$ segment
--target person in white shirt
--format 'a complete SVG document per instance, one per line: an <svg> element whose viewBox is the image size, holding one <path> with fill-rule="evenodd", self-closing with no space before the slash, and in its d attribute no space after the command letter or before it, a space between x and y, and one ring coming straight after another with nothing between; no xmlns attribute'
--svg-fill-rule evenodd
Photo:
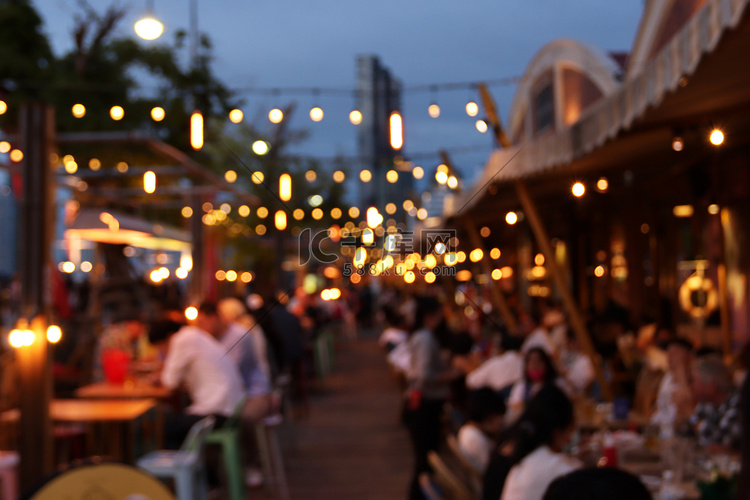
<svg viewBox="0 0 750 500"><path fill-rule="evenodd" d="M532 399L521 417L512 430L512 459L515 464L511 469L504 484L500 500L541 500L548 486L557 478L565 475L581 467L580 462L565 455L563 451L570 443L575 430L573 405L565 393L554 384L546 384Z"/></svg>
<svg viewBox="0 0 750 500"><path fill-rule="evenodd" d="M405 322L398 312L391 308L387 307L383 309L385 321L387 325L379 337L378 344L384 348L389 353L408 340L409 335L405 328Z"/></svg>
<svg viewBox="0 0 750 500"><path fill-rule="evenodd" d="M492 452L496 445L496 440L503 426L503 418L505 411L505 405L503 400L496 392L489 388L484 388L471 393L469 397L469 421L461 427L457 435L457 442L460 451L466 459L480 475L484 475Z"/></svg>
<svg viewBox="0 0 750 500"><path fill-rule="evenodd" d="M669 342L667 349L667 356L669 369L662 379L658 390L656 402L656 411L651 417L651 423L660 427L662 438L667 439L672 437L676 428L681 423L677 420L681 417L685 417L680 410L690 392L690 368L692 360L692 344L683 339L674 339Z"/></svg>
<svg viewBox="0 0 750 500"><path fill-rule="evenodd" d="M565 380L573 396L584 396L595 377L594 366L589 356L580 351L577 338L572 330L566 328L565 337L565 343L560 351L559 364L560 374Z"/></svg>
<svg viewBox="0 0 750 500"><path fill-rule="evenodd" d="M241 378L238 369L225 354L225 350L208 331L216 331L221 327L214 304L206 303L200 306L196 326L183 326L176 331L179 325L172 322L154 325L149 334L152 343L166 352L164 363L160 378L162 385L173 390L183 386L189 395L191 403L184 413L171 416L166 423L165 441L168 448L179 448L192 425L203 417L211 415L215 417L219 428L233 412L244 396Z"/></svg>
<svg viewBox="0 0 750 500"><path fill-rule="evenodd" d="M503 335L500 340L500 352L495 356L491 357L474 370L466 375L466 385L468 389L475 390L488 387L497 392L507 389L523 377L523 369L524 361L518 350L518 340L508 335Z"/></svg>

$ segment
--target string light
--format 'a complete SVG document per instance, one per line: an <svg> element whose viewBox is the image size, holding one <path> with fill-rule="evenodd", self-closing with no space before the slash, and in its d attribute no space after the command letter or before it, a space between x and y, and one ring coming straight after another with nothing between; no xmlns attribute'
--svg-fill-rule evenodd
<svg viewBox="0 0 750 500"><path fill-rule="evenodd" d="M488 125L486 121L482 119L480 119L475 122L475 126L478 131L483 134L487 132L488 130Z"/></svg>
<svg viewBox="0 0 750 500"><path fill-rule="evenodd" d="M507 224L512 225L516 224L518 220L518 217L516 213L512 211L511 211L506 214L506 215L505 219Z"/></svg>
<svg viewBox="0 0 750 500"><path fill-rule="evenodd" d="M156 174L152 171L148 171L143 174L143 188L146 193L151 194L155 192L156 186Z"/></svg>
<svg viewBox="0 0 750 500"><path fill-rule="evenodd" d="M86 113L86 109L84 105L79 103L72 105L72 113L75 118L80 118L84 117Z"/></svg>
<svg viewBox="0 0 750 500"><path fill-rule="evenodd" d="M324 117L324 113L321 107L316 106L310 109L310 117L312 121L317 122L321 122Z"/></svg>
<svg viewBox="0 0 750 500"><path fill-rule="evenodd" d="M244 117L244 113L239 109L234 109L229 112L229 118L231 122L236 124L241 122L242 121Z"/></svg>
<svg viewBox="0 0 750 500"><path fill-rule="evenodd" d="M435 103L432 103L428 108L428 112L431 118L438 118L440 115L441 111L439 105Z"/></svg>
<svg viewBox="0 0 750 500"><path fill-rule="evenodd" d="M368 170L365 169L360 172L360 180L365 183L369 183L372 178L372 173Z"/></svg>
<svg viewBox="0 0 750 500"><path fill-rule="evenodd" d="M89 164L88 165L90 170L94 171L98 171L101 167L101 162L98 158L93 158L89 160Z"/></svg>
<svg viewBox="0 0 750 500"><path fill-rule="evenodd" d="M192 112L190 123L190 142L193 149L198 150L202 149L204 142L204 130L203 132L204 124L203 115L198 111Z"/></svg>
<svg viewBox="0 0 750 500"><path fill-rule="evenodd" d="M362 120L362 113L358 110L355 109L350 112L349 115L350 122L354 125L358 125L361 124Z"/></svg>
<svg viewBox="0 0 750 500"><path fill-rule="evenodd" d="M333 173L333 178L334 182L338 183L342 183L345 179L345 175L343 171L339 170L338 170Z"/></svg>
<svg viewBox="0 0 750 500"><path fill-rule="evenodd" d="M287 226L287 217L286 212L282 210L278 210L275 214L274 220L276 229L282 232Z"/></svg>
<svg viewBox="0 0 750 500"><path fill-rule="evenodd" d="M723 144L724 140L724 136L723 132L719 129L718 128L714 128L711 133L709 139L711 143L712 144L716 146Z"/></svg>
<svg viewBox="0 0 750 500"><path fill-rule="evenodd" d="M281 110L277 108L274 108L269 111L268 117L270 121L275 124L276 124L280 123L283 119L284 118L284 114Z"/></svg>
<svg viewBox="0 0 750 500"><path fill-rule="evenodd" d="M389 170L386 175L386 178L389 183L396 183L398 180L398 174L399 173L394 170Z"/></svg>
<svg viewBox="0 0 750 500"><path fill-rule="evenodd" d="M577 197L582 197L585 193L585 186L580 182L575 182L571 189L573 195Z"/></svg>
<svg viewBox="0 0 750 500"><path fill-rule="evenodd" d="M4 154L9 152L11 148L11 144L9 142L5 141L1 141L0 144L0 153Z"/></svg>
<svg viewBox="0 0 750 500"><path fill-rule="evenodd" d="M229 183L234 183L237 179L237 175L236 171L232 170L227 170L224 175L225 181Z"/></svg>
<svg viewBox="0 0 750 500"><path fill-rule="evenodd" d="M152 107L150 114L152 119L157 122L164 120L165 116L165 110L161 107Z"/></svg>
<svg viewBox="0 0 750 500"><path fill-rule="evenodd" d="M270 150L270 145L268 142L261 140L255 140L252 145L252 149L255 154L261 156L268 154Z"/></svg>
<svg viewBox="0 0 750 500"><path fill-rule="evenodd" d="M607 191L609 186L608 181L605 177L601 177L597 182L597 189L601 192L605 192Z"/></svg>
<svg viewBox="0 0 750 500"><path fill-rule="evenodd" d="M0 115L5 114L7 111L8 107L6 102L2 100L0 100Z"/></svg>
<svg viewBox="0 0 750 500"><path fill-rule="evenodd" d="M672 144L672 148L674 151L679 152L683 150L684 148L684 142L681 136L675 136L673 139Z"/></svg>
<svg viewBox="0 0 750 500"><path fill-rule="evenodd" d="M390 141L391 147L395 150L400 150L403 146L403 124L401 115L396 110L390 114L389 123L390 127L389 128Z"/></svg>
<svg viewBox="0 0 750 500"><path fill-rule="evenodd" d="M117 105L111 107L110 112L110 116L113 120L117 121L121 120L124 116L124 110L121 106Z"/></svg>
<svg viewBox="0 0 750 500"><path fill-rule="evenodd" d="M11 161L17 163L23 160L24 156L23 152L19 149L12 149L10 152L10 157Z"/></svg>
<svg viewBox="0 0 750 500"><path fill-rule="evenodd" d="M280 176L279 181L279 195L282 201L290 201L292 196L292 180L289 174L285 173Z"/></svg>
<svg viewBox="0 0 750 500"><path fill-rule="evenodd" d="M469 117L473 117L477 116L479 109L477 103L473 101L468 101L465 107L466 112Z"/></svg>

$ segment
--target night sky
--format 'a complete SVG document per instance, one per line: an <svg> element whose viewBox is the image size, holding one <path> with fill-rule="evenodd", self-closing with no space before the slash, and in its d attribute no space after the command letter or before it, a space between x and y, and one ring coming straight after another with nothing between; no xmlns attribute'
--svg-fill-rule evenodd
<svg viewBox="0 0 750 500"><path fill-rule="evenodd" d="M294 149L296 153L326 158L356 154L356 130L348 121L348 112L354 107L355 61L358 54L376 54L405 87L402 106L406 140L403 154L425 168L429 178L439 162L438 149L448 149L456 165L469 181L488 158L492 145L491 136L478 133L463 107L470 98L479 98L468 89L429 91L430 84L489 81L521 76L533 56L544 44L557 38L572 38L608 51L630 51L643 9L643 0L604 1L590 0L441 1L353 0L272 1L198 0L199 30L208 34L214 43L215 72L232 89L321 88L318 98L310 92L271 94L241 90L245 119L268 128L266 113L270 108L296 101L298 105L291 126L311 130L311 138ZM37 0L32 2L45 20L45 29L58 56L72 47L71 29L73 14L79 11L76 0ZM171 39L175 29L189 29L189 0L154 0L154 15L166 25L165 35L154 43ZM120 25L117 34L135 37L132 26L146 8L146 0L128 1L129 15ZM507 84L490 87L505 120L516 88ZM322 123L313 123L306 113L315 102L327 113ZM434 100L442 107L441 117L430 119L426 108ZM89 3L102 11L107 3L93 0ZM332 89L342 90L334 95L325 91Z"/></svg>

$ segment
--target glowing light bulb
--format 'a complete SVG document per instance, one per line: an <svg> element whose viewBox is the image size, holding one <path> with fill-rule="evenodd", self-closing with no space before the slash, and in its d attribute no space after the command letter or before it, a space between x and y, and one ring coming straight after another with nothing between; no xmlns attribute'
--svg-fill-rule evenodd
<svg viewBox="0 0 750 500"><path fill-rule="evenodd" d="M82 118L86 113L86 109L84 105L78 103L73 105L72 109L72 113L75 118Z"/></svg>
<svg viewBox="0 0 750 500"><path fill-rule="evenodd" d="M724 135L722 131L716 128L711 131L710 138L709 137L711 144L712 144L716 146L723 144L724 140Z"/></svg>
<svg viewBox="0 0 750 500"><path fill-rule="evenodd" d="M487 132L488 130L488 125L486 121L481 119L480 119L475 122L475 126L478 131L483 134Z"/></svg>
<svg viewBox="0 0 750 500"><path fill-rule="evenodd" d="M440 109L439 104L438 106L435 102L428 107L428 112L431 118L438 118L440 115L441 110Z"/></svg>
<svg viewBox="0 0 750 500"><path fill-rule="evenodd" d="M186 307L185 314L186 319L191 320L191 321L196 319L198 315L198 311L196 307L192 306L191 306L187 308Z"/></svg>
<svg viewBox="0 0 750 500"><path fill-rule="evenodd" d="M156 107L152 108L150 113L151 117L154 121L160 122L160 121L164 120L165 116L165 110L161 107Z"/></svg>
<svg viewBox="0 0 750 500"><path fill-rule="evenodd" d="M580 182L575 182L571 189L573 195L577 197L582 197L585 193L585 186Z"/></svg>
<svg viewBox="0 0 750 500"><path fill-rule="evenodd" d="M280 123L283 119L284 118L284 114L280 109L276 108L270 110L268 115L269 119L272 123L276 124Z"/></svg>
<svg viewBox="0 0 750 500"><path fill-rule="evenodd" d="M143 174L143 188L146 193L150 194L155 192L156 186L156 174L152 171L148 171Z"/></svg>
<svg viewBox="0 0 750 500"><path fill-rule="evenodd" d="M229 118L231 122L236 124L241 122L242 121L244 117L244 113L239 109L234 109L229 112Z"/></svg>
<svg viewBox="0 0 750 500"><path fill-rule="evenodd" d="M124 110L121 106L117 105L116 106L112 106L110 110L110 115L113 120L117 121L121 120L124 116Z"/></svg>
<svg viewBox="0 0 750 500"><path fill-rule="evenodd" d="M518 221L518 217L516 213L512 211L511 211L506 214L506 215L505 219L507 224L512 225L513 225Z"/></svg>
<svg viewBox="0 0 750 500"><path fill-rule="evenodd" d="M361 124L362 120L362 113L358 110L355 109L350 112L349 117L350 121L353 125L357 125Z"/></svg>
<svg viewBox="0 0 750 500"><path fill-rule="evenodd" d="M479 108L476 102L471 101L466 104L465 110L466 109L467 116L473 117L477 116L479 109Z"/></svg>
<svg viewBox="0 0 750 500"><path fill-rule="evenodd" d="M46 337L47 335L47 340L51 343L56 343L60 341L62 337L62 331L60 327L56 325L50 325L47 330Z"/></svg>
<svg viewBox="0 0 750 500"><path fill-rule="evenodd" d="M162 23L152 17L144 17L136 22L134 25L134 29L137 35L142 39L150 41L159 38L163 32L164 27Z"/></svg>
<svg viewBox="0 0 750 500"><path fill-rule="evenodd" d="M390 141L391 147L395 150L400 150L403 146L403 124L401 115L397 112L392 112L389 119L390 129Z"/></svg>
<svg viewBox="0 0 750 500"><path fill-rule="evenodd" d="M190 121L190 142L193 149L200 150L204 144L204 123L203 116L198 110L192 113Z"/></svg>
<svg viewBox="0 0 750 500"><path fill-rule="evenodd" d="M317 106L310 109L310 116L311 120L315 122L319 122L323 120L324 114L323 110L319 107Z"/></svg>

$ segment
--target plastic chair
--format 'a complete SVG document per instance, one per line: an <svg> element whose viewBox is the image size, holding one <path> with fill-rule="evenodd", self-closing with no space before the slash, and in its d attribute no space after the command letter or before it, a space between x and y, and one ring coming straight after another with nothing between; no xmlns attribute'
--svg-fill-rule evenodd
<svg viewBox="0 0 750 500"><path fill-rule="evenodd" d="M475 498L469 487L455 474L435 451L428 451L428 461L434 472L436 481L453 495L450 495L457 500L474 500Z"/></svg>
<svg viewBox="0 0 750 500"><path fill-rule="evenodd" d="M17 466L19 462L19 456L17 452L3 451L0 454L0 481L2 482L1 491L3 500L13 500L17 499L19 494L18 489L18 485Z"/></svg>
<svg viewBox="0 0 750 500"><path fill-rule="evenodd" d="M278 489L280 500L289 500L289 493L284 464L281 449L275 429L283 422L282 414L278 413L260 420L255 426L256 434L263 471L265 476L269 482L275 484Z"/></svg>
<svg viewBox="0 0 750 500"><path fill-rule="evenodd" d="M245 404L245 398L242 398L237 404L233 413L221 428L212 430L206 437L206 444L213 444L221 446L224 464L226 472L230 498L232 500L245 500L244 480L242 470L242 459L240 451L240 438L242 414Z"/></svg>
<svg viewBox="0 0 750 500"><path fill-rule="evenodd" d="M467 476L467 480L471 487L472 491L477 497L482 490L483 479L482 474L461 450L456 437L450 434L446 438L446 442L448 447L459 463Z"/></svg>
<svg viewBox="0 0 750 500"><path fill-rule="evenodd" d="M215 417L206 417L193 425L179 450L162 450L150 453L137 461L137 466L147 472L159 478L174 478L176 494L178 500L194 500L196 497L201 500L206 500L208 493L205 465L203 455L205 440L215 424Z"/></svg>

